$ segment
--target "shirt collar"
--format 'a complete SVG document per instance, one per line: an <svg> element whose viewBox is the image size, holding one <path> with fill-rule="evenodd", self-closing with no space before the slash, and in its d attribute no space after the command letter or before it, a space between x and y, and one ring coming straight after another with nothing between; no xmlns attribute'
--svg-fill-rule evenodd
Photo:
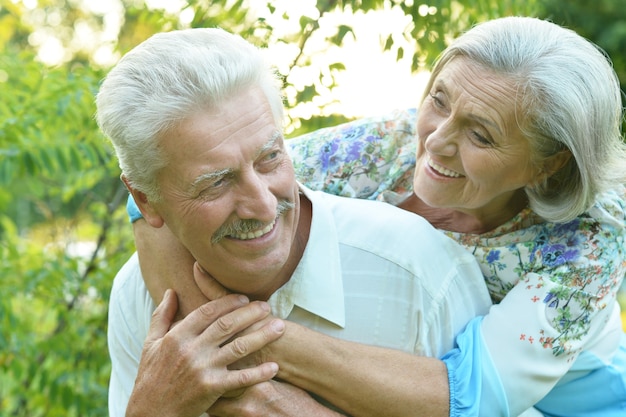
<svg viewBox="0 0 626 417"><path fill-rule="evenodd" d="M306 198L311 201L313 209L311 227L308 241L301 260L289 281L273 294L268 301L272 308L272 312L278 317L287 318L295 305L327 320L341 327L345 327L345 314L342 275L339 251L338 235L332 212L324 200L324 196L319 192L312 191L301 185L301 190Z"/></svg>

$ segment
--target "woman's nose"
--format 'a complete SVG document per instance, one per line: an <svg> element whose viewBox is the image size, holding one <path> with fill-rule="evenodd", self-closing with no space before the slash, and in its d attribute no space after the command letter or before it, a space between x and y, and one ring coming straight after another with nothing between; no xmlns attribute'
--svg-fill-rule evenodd
<svg viewBox="0 0 626 417"><path fill-rule="evenodd" d="M428 152L434 154L446 156L452 156L456 154L457 150L457 142L456 142L454 130L449 122L445 121L438 124L435 127L426 137L424 145Z"/></svg>

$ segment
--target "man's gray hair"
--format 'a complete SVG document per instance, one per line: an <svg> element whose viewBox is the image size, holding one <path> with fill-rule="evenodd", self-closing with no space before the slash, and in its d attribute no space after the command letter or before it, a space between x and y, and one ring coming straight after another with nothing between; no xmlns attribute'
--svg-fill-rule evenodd
<svg viewBox="0 0 626 417"><path fill-rule="evenodd" d="M97 110L97 121L101 129L113 144L123 173L133 187L146 194L149 200L155 201L161 198L156 175L167 163L167 157L160 152L159 137L186 118L200 111L214 109L238 93L258 86L264 93L272 110L277 127L282 128L284 111L279 76L265 60L261 50L238 36L216 28L199 28L160 33L152 36L125 55L111 71L103 82L96 98Z"/></svg>

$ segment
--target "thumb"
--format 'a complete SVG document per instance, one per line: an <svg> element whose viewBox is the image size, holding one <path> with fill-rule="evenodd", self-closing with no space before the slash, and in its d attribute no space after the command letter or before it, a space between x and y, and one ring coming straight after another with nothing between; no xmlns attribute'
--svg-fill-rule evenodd
<svg viewBox="0 0 626 417"><path fill-rule="evenodd" d="M193 270L194 278L196 284L205 297L211 301L218 299L226 295L230 294L230 292L211 276L195 261Z"/></svg>
<svg viewBox="0 0 626 417"><path fill-rule="evenodd" d="M146 339L146 343L153 342L163 337L168 331L172 325L178 308L178 300L175 291L171 289L167 289L165 292L162 300L155 310L152 315L150 326Z"/></svg>

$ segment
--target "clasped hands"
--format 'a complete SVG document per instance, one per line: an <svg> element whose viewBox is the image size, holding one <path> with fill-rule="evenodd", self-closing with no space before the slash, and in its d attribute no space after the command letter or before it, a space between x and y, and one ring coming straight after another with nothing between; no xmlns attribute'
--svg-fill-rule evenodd
<svg viewBox="0 0 626 417"><path fill-rule="evenodd" d="M264 349L283 335L286 327L285 322L272 316L268 303L258 301L250 302L245 296L231 294L196 264L194 266L194 280L209 301L190 313L182 320L175 322L179 302L173 290L168 290L153 314L149 331L144 346L135 385L128 404L126 417L150 415L186 417L197 417L206 412L212 417L251 416L300 416L315 411L317 415L338 415L317 403L304 391L289 384L273 380L279 370L277 362L264 361Z"/></svg>

